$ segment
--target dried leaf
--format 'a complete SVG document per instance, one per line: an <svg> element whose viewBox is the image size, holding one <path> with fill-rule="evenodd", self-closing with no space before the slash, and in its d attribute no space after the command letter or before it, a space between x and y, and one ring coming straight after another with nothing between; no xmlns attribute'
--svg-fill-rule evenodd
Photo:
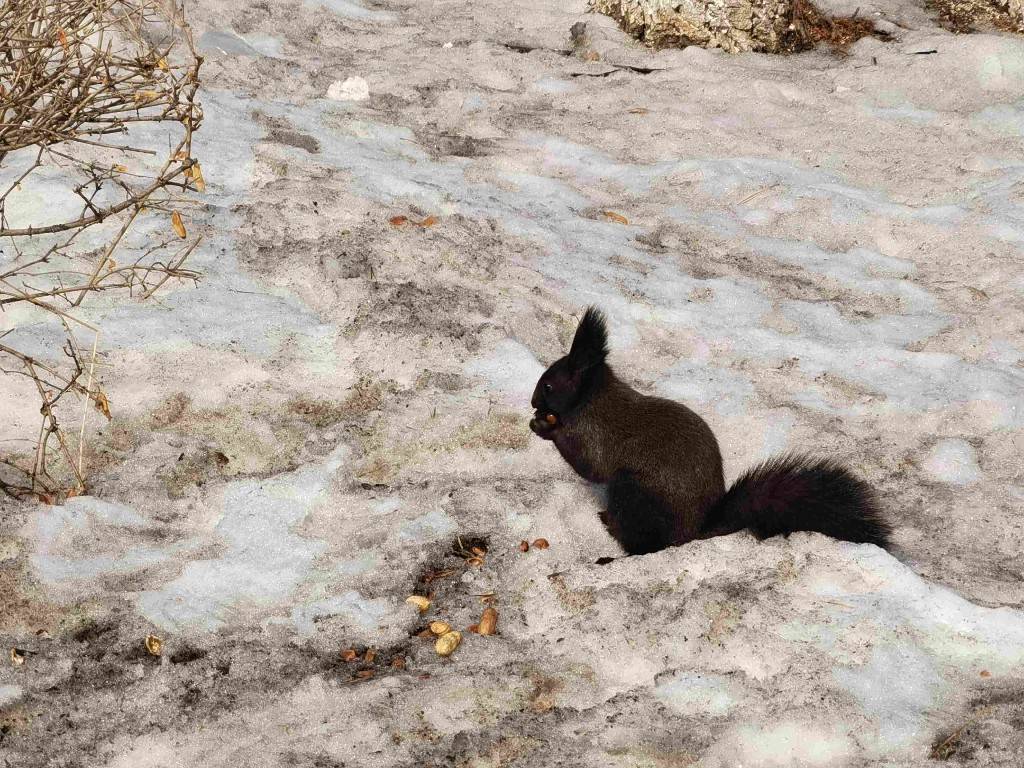
<svg viewBox="0 0 1024 768"><path fill-rule="evenodd" d="M471 547L471 552L476 555L480 557L484 557L487 551L482 548L477 546Z"/></svg>
<svg viewBox="0 0 1024 768"><path fill-rule="evenodd" d="M349 648L342 651L341 653L341 657L344 662L352 662L358 659L358 653L353 649Z"/></svg>
<svg viewBox="0 0 1024 768"><path fill-rule="evenodd" d="M65 52L68 52L69 48L67 37L65 31L62 29L58 29L58 37L59 41Z"/></svg>
<svg viewBox="0 0 1024 768"><path fill-rule="evenodd" d="M158 657L161 655L162 649L162 640L158 637L154 635L148 635L145 639L145 646L148 653L153 656Z"/></svg>
<svg viewBox="0 0 1024 768"><path fill-rule="evenodd" d="M403 225L407 223L409 219L405 216L400 215L389 218L389 223L393 226L398 227Z"/></svg>
<svg viewBox="0 0 1024 768"><path fill-rule="evenodd" d="M434 226L438 221L436 217L431 214L418 223L419 226L425 228Z"/></svg>
<svg viewBox="0 0 1024 768"><path fill-rule="evenodd" d="M406 603L416 606L421 613L426 612L429 608L431 604L430 600L425 597L418 595L413 595L406 598Z"/></svg>
<svg viewBox="0 0 1024 768"><path fill-rule="evenodd" d="M532 546L537 549L545 550L550 546L549 542L543 538L538 538L533 542Z"/></svg>
<svg viewBox="0 0 1024 768"><path fill-rule="evenodd" d="M364 662L367 663L372 664L376 657L376 650L372 648L368 648L364 656Z"/></svg>
<svg viewBox="0 0 1024 768"><path fill-rule="evenodd" d="M177 211L173 211L171 216L171 220L174 231L181 239L185 239L188 236L180 215Z"/></svg>
<svg viewBox="0 0 1024 768"><path fill-rule="evenodd" d="M12 664L16 666L20 666L24 664L25 659L24 652L17 648L12 647L10 650L10 659Z"/></svg>
<svg viewBox="0 0 1024 768"><path fill-rule="evenodd" d="M74 498L82 494L82 489L78 488L70 488L65 494L65 499L69 499Z"/></svg>
<svg viewBox="0 0 1024 768"><path fill-rule="evenodd" d="M980 301L989 300L989 295L984 290L976 288L972 286L966 286L971 295L973 299Z"/></svg>
<svg viewBox="0 0 1024 768"><path fill-rule="evenodd" d="M482 566L484 561L478 557L471 557L466 560L467 564L473 567L478 567Z"/></svg>
<svg viewBox="0 0 1024 768"><path fill-rule="evenodd" d="M160 58L157 63L158 68L164 71L169 71L169 67L167 62L165 58Z"/></svg>
<svg viewBox="0 0 1024 768"><path fill-rule="evenodd" d="M128 167L122 164L116 164L112 166L113 170L119 173L125 173L129 171Z"/></svg>
<svg viewBox="0 0 1024 768"><path fill-rule="evenodd" d="M160 96L159 92L151 90L143 90L135 93L134 96L135 101L141 103L146 103L157 100Z"/></svg>
<svg viewBox="0 0 1024 768"><path fill-rule="evenodd" d="M530 545L528 541L522 540L518 547L520 552L528 552Z"/></svg>
<svg viewBox="0 0 1024 768"><path fill-rule="evenodd" d="M437 636L441 636L452 630L451 627L447 622L441 621L435 621L430 624L429 628L432 633Z"/></svg>
<svg viewBox="0 0 1024 768"><path fill-rule="evenodd" d="M477 631L481 635L495 635L498 616L497 610L492 607L488 607L484 609Z"/></svg>
<svg viewBox="0 0 1024 768"><path fill-rule="evenodd" d="M202 173L201 167L198 161L195 161L190 168L190 175L194 182L197 191L201 193L205 192L206 186L204 177Z"/></svg>
<svg viewBox="0 0 1024 768"><path fill-rule="evenodd" d="M93 396L94 405L106 418L110 419L112 418L108 399L104 392L98 389Z"/></svg>
<svg viewBox="0 0 1024 768"><path fill-rule="evenodd" d="M628 219L622 215L612 211L602 211L603 215L610 220L623 225L628 225Z"/></svg>
<svg viewBox="0 0 1024 768"><path fill-rule="evenodd" d="M435 650L438 655L444 657L450 656L454 652L461 642L461 634L457 631L450 631L436 640L435 645Z"/></svg>
<svg viewBox="0 0 1024 768"><path fill-rule="evenodd" d="M391 660L390 666L395 669L405 669L406 665L406 660L404 656L398 656Z"/></svg>

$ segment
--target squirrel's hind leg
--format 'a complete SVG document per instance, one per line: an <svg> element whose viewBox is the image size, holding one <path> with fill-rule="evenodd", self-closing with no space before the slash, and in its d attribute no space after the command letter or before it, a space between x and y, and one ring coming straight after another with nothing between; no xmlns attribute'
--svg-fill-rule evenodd
<svg viewBox="0 0 1024 768"><path fill-rule="evenodd" d="M601 519L611 534L629 555L644 554L658 551L676 543L679 523L670 506L662 499L639 483L635 475L627 470L619 470L612 477L608 485L608 509L601 514Z"/></svg>

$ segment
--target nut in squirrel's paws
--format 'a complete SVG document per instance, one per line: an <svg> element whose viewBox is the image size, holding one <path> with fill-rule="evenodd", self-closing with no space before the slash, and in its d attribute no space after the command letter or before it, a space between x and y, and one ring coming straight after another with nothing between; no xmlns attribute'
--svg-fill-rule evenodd
<svg viewBox="0 0 1024 768"><path fill-rule="evenodd" d="M553 413L544 413L537 411L530 422L530 427L533 432L542 437L547 437L550 432L560 424L557 415Z"/></svg>

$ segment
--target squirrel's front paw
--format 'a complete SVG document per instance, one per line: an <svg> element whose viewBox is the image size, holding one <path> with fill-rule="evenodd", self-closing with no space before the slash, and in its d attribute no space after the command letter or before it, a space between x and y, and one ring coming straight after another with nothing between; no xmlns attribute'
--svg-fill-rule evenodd
<svg viewBox="0 0 1024 768"><path fill-rule="evenodd" d="M533 432L544 439L552 439L552 433L557 427L559 423L556 415L552 413L542 414L538 411L530 422L530 427Z"/></svg>

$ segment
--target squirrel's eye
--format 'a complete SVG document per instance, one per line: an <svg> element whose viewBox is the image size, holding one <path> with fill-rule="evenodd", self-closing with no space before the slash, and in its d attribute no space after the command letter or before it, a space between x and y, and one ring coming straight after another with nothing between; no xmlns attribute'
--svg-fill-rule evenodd
<svg viewBox="0 0 1024 768"><path fill-rule="evenodd" d="M545 391L550 392L552 391L552 387L551 383L545 383L544 387Z"/></svg>

